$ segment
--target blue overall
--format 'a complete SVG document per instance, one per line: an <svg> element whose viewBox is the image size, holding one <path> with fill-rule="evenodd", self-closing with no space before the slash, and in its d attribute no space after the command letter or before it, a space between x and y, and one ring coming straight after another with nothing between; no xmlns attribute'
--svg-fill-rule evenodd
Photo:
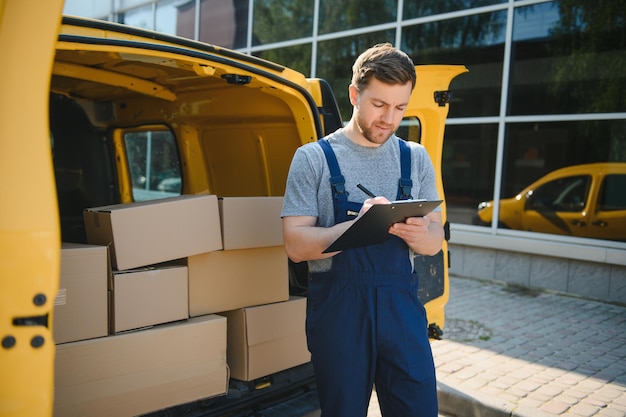
<svg viewBox="0 0 626 417"><path fill-rule="evenodd" d="M345 250L333 257L332 268L329 272L314 272L309 275L306 328L308 344L317 381L322 417L365 417L373 387L375 385L383 417L436 417L438 413L435 372L427 330L427 322L424 308L418 299L418 277L413 273L406 243L393 235L386 242L361 248ZM336 224L353 218L363 204L348 201L342 176L335 156L328 142L323 139L318 142L324 150L330 171ZM410 178L410 149L401 139L401 176L397 199L409 199L412 184Z"/></svg>

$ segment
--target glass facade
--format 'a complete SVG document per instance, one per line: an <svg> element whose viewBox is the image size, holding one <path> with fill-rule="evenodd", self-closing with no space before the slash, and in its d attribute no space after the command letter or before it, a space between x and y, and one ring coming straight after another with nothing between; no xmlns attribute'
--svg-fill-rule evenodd
<svg viewBox="0 0 626 417"><path fill-rule="evenodd" d="M497 116L499 112L504 56L507 14L505 10L477 14L407 26L402 29L401 49L408 53L416 64L461 64L466 66L470 72L453 80L451 90L456 100L451 103L449 117L464 117Z"/></svg>
<svg viewBox="0 0 626 417"><path fill-rule="evenodd" d="M622 0L593 2L586 0L460 0L187 0L142 0L110 2L113 8L105 12L100 5L89 15L82 0L66 0L65 13L116 21L215 44L258 56L298 70L308 76L325 78L333 89L345 120L352 114L347 95L351 66L358 53L377 42L390 42L407 52L417 64L463 64L470 70L453 80L451 106L445 134L442 172L450 221L470 231L498 233L504 228L563 235L563 242L579 237L625 241L623 197L626 191L615 185L623 184L626 167L626 9ZM549 212L530 191L527 202L515 209L518 217L527 216L533 222L509 221L511 200L533 183L567 166L608 162L610 185L588 181L581 193L569 195L585 196L584 206L564 210L554 201ZM593 172L579 172L542 188L559 197L557 188L580 183L579 178L593 178ZM599 201L591 200L597 188Z"/></svg>

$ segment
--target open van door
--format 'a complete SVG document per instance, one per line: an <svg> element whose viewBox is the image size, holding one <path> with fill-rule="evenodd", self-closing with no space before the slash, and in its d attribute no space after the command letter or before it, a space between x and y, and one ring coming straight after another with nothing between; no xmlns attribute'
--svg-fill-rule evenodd
<svg viewBox="0 0 626 417"><path fill-rule="evenodd" d="M50 148L48 113L49 81L63 4L63 0L0 0L0 49L3 55L0 82L0 186L2 192L2 206L0 214L0 367L2 374L0 381L0 416L48 416L52 414L54 357L55 351L51 328L53 308L59 280L60 250L60 237L56 196Z"/></svg>
<svg viewBox="0 0 626 417"><path fill-rule="evenodd" d="M449 110L449 84L457 76L468 71L465 66L459 65L416 65L417 82L405 114L405 118L398 134L402 138L420 143L425 147L431 158L437 179L437 186L439 195L444 201L442 205L442 214L446 236L441 253L434 256L419 256L415 263L415 267L421 277L430 277L420 281L419 298L426 308L429 325L429 336L435 339L441 336L445 320L444 309L449 297L449 281L448 277L449 257L447 241L449 240L449 225L446 215L446 207L441 168L445 123Z"/></svg>

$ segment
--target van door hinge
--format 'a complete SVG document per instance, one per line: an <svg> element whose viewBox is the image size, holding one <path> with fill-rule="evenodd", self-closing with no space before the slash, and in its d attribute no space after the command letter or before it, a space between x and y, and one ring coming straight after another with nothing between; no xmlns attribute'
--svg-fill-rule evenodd
<svg viewBox="0 0 626 417"><path fill-rule="evenodd" d="M452 95L449 90L446 90L442 91L435 91L434 94L434 99L437 104L441 107L445 106L446 104L450 102L450 99Z"/></svg>

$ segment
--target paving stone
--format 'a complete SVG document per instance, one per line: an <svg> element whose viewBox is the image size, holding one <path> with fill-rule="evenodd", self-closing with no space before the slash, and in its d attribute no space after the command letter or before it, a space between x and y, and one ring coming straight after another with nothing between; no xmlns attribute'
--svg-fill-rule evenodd
<svg viewBox="0 0 626 417"><path fill-rule="evenodd" d="M515 417L572 416L626 417L626 307L552 293L521 290L486 281L450 276L450 298L446 308L446 323L443 340L433 342L433 352L439 381L454 401L460 398L463 410L458 416L478 417L484 415L503 415ZM485 409L500 413L484 413ZM446 401L440 402L445 410Z"/></svg>

